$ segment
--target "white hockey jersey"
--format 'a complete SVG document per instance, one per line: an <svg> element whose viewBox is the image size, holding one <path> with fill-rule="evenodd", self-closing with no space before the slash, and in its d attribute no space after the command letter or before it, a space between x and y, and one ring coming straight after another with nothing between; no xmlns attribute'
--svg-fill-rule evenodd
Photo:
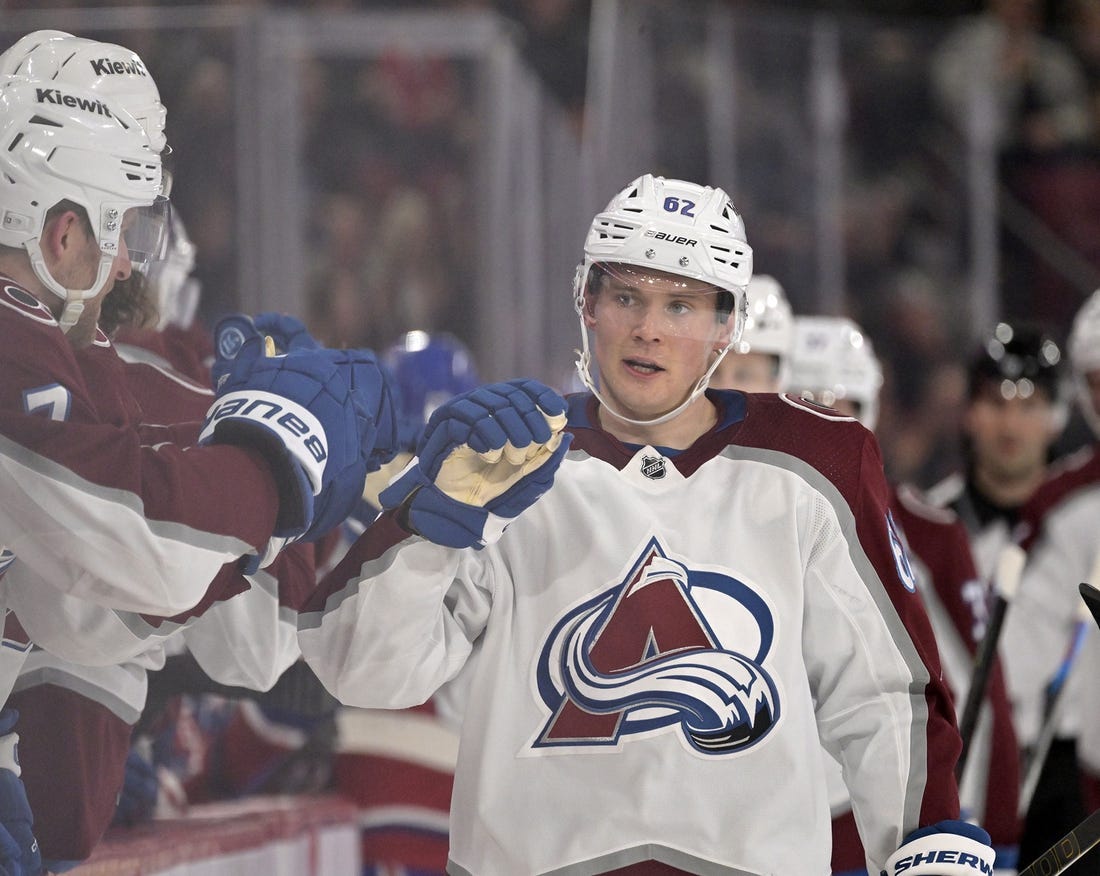
<svg viewBox="0 0 1100 876"><path fill-rule="evenodd" d="M399 529L391 514L381 516L326 579L299 623L302 653L328 688L348 705L398 708L420 703L457 674L478 642L462 729L453 800L449 873L485 876L592 874L654 860L696 874L820 876L829 872L830 817L818 737L841 760L871 868L876 872L912 829L959 816L953 768L960 743L931 632L888 509L888 494L876 440L855 421L786 397L709 392L721 414L718 425L681 453L625 446L597 426L595 400L586 395L570 397L571 447L550 490L515 520L496 544L481 550L446 549Z"/></svg>
<svg viewBox="0 0 1100 876"><path fill-rule="evenodd" d="M1085 621L1085 641L1066 680L1057 734L1079 738L1078 754L1093 770L1100 770L1100 690L1094 680L1100 668L1100 643L1090 614L1080 612L1083 606L1078 592L1078 582L1089 581L1100 558L1100 457L1095 446L1083 450L1058 463L1025 506L1021 516L1028 557L1014 602L1007 613L1002 633L1001 646L1021 744L1030 745L1036 741L1043 719L1046 688L1069 649L1078 619Z"/></svg>

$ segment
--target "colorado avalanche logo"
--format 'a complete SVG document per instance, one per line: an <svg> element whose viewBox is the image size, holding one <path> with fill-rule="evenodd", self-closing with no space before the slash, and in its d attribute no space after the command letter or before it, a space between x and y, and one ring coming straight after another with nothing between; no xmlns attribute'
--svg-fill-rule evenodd
<svg viewBox="0 0 1100 876"><path fill-rule="evenodd" d="M656 538L649 540L623 581L569 611L555 626L541 652L536 670L538 693L551 715L533 744L534 748L616 746L626 736L659 732L677 726L688 744L702 754L725 755L745 750L765 737L779 719L780 707L776 685L762 665L772 644L775 629L771 611L759 594L741 582L719 572L692 570L667 556Z"/></svg>

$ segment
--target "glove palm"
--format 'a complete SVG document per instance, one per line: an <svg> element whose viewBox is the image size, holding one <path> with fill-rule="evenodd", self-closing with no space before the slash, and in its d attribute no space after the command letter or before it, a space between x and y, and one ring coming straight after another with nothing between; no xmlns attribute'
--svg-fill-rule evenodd
<svg viewBox="0 0 1100 876"><path fill-rule="evenodd" d="M556 392L536 381L520 380L488 385L459 396L439 407L429 420L420 441L417 461L379 496L384 508L404 507L409 525L429 540L451 547L483 546L499 538L506 523L492 518L513 519L542 495L550 486L572 438L566 432L565 402Z"/></svg>

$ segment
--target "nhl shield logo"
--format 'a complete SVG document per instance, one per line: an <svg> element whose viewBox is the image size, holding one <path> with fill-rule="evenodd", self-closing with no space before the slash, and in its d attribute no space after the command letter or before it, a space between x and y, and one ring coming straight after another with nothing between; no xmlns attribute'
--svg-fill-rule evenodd
<svg viewBox="0 0 1100 876"><path fill-rule="evenodd" d="M657 480L666 477L666 458L659 456L655 457L649 456L644 456L641 463L641 471L644 476L650 479Z"/></svg>

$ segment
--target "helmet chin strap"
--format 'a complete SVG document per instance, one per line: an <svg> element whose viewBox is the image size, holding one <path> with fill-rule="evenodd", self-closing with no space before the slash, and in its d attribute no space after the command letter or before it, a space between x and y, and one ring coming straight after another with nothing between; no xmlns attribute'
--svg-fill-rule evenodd
<svg viewBox="0 0 1100 876"><path fill-rule="evenodd" d="M59 322L62 331L67 334L78 321L84 309L86 300L95 297L99 290L103 288L111 272L115 257L105 254L101 254L97 275L92 287L82 290L73 290L65 287L54 278L47 267L37 239L26 241L24 245L28 253L34 273L47 288L65 302Z"/></svg>
<svg viewBox="0 0 1100 876"><path fill-rule="evenodd" d="M732 338L718 354L706 372L701 376L687 396L677 407L653 419L639 420L625 416L614 408L604 397L597 388L591 376L590 370L591 356L588 338L588 331L582 314L580 318L583 350L579 351L575 366L582 382L593 394L603 407L618 419L635 426L654 426L670 421L679 415L707 389L711 377L726 354L732 347L735 342Z"/></svg>

